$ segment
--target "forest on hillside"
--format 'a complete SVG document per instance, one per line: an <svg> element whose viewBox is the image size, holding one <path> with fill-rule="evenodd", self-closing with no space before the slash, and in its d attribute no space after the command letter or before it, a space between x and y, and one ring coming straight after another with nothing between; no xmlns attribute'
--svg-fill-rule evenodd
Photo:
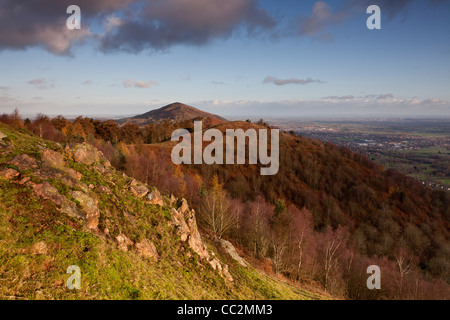
<svg viewBox="0 0 450 320"><path fill-rule="evenodd" d="M259 166L219 165L175 166L170 159L171 145L170 138L173 131L180 128L193 129L193 120L175 123L168 120L140 127L136 124L119 125L113 120L101 121L83 117L69 120L61 116L50 118L41 114L33 120L23 119L17 111L12 114L1 114L0 121L16 129L31 132L35 135L65 145L85 142L93 145L103 153L115 168L147 184L156 186L161 192L188 199L198 214L198 222L204 234L212 239L225 238L233 242L249 262L266 272L277 274L294 284L318 287L335 296L353 299L450 299L450 196L448 192L426 188L417 181L390 169L385 170L362 155L354 153L348 149L297 135L284 133L280 137L280 172L274 176L259 176ZM367 269L371 265L379 265L382 271L382 289L373 291L366 289ZM216 126L220 130L236 127L271 128L262 120L257 123L243 122L227 123Z"/></svg>

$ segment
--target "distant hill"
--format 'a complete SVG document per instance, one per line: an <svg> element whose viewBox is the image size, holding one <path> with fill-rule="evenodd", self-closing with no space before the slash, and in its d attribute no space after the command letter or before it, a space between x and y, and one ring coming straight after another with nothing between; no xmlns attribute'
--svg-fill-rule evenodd
<svg viewBox="0 0 450 320"><path fill-rule="evenodd" d="M227 120L217 115L202 111L191 106L186 105L178 102L176 102L155 110L153 110L144 114L129 118L122 119L117 122L121 124L130 123L136 123L140 125L145 125L151 123L157 123L167 119L176 122L191 120L196 119L207 119L217 124L227 122Z"/></svg>

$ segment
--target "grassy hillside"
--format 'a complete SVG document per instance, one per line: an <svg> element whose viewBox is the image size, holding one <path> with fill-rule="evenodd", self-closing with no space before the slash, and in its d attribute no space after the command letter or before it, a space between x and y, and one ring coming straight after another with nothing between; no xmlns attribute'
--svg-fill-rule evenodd
<svg viewBox="0 0 450 320"><path fill-rule="evenodd" d="M233 282L223 276L193 250L188 240L184 242L174 221L174 213L181 211L181 200L165 197L159 198L157 190L139 183L112 168L103 157L86 145L80 145L70 148L32 136L25 130L14 130L0 123L0 131L7 137L0 138L0 299L319 299L323 296L285 284L260 273L251 267L244 267L235 262L225 251L212 240L204 241L209 250L219 259L222 267L227 266ZM81 290L67 290L66 283L69 276L66 271L71 264L81 267ZM194 214L188 208L186 214ZM147 197L155 194L157 198Z"/></svg>

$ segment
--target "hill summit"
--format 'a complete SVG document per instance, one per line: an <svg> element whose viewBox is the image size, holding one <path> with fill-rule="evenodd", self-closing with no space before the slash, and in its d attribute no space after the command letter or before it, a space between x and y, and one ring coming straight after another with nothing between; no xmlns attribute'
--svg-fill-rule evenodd
<svg viewBox="0 0 450 320"><path fill-rule="evenodd" d="M164 120L170 120L176 122L186 121L196 119L207 119L211 120L217 124L227 122L227 120L217 115L206 112L185 104L177 102L165 106L159 109L150 111L146 113L129 118L123 119L119 122L124 123L135 123L139 124L144 125L151 123L157 123Z"/></svg>

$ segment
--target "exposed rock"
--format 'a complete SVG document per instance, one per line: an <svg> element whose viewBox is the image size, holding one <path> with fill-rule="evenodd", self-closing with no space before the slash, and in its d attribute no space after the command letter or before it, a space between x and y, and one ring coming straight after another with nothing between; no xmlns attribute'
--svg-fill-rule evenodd
<svg viewBox="0 0 450 320"><path fill-rule="evenodd" d="M18 183L18 184L23 185L30 181L32 179L29 177L25 177L21 179Z"/></svg>
<svg viewBox="0 0 450 320"><path fill-rule="evenodd" d="M60 211L65 214L66 214L71 217L77 219L82 219L86 224L86 219L81 213L74 202L71 201L66 198L64 198L64 200L61 206Z"/></svg>
<svg viewBox="0 0 450 320"><path fill-rule="evenodd" d="M169 202L169 207L173 207L174 205L177 201L177 199L172 195L170 195Z"/></svg>
<svg viewBox="0 0 450 320"><path fill-rule="evenodd" d="M42 159L44 167L51 168L55 169L68 174L71 178L80 181L82 177L82 174L78 172L71 168L66 167L66 163L62 154L48 149L44 149L42 153Z"/></svg>
<svg viewBox="0 0 450 320"><path fill-rule="evenodd" d="M181 205L179 206L178 211L182 213L183 214L187 211L189 210L189 205L188 205L186 200L184 199L181 200Z"/></svg>
<svg viewBox="0 0 450 320"><path fill-rule="evenodd" d="M48 149L44 149L42 153L42 158L43 164L57 169L62 169L64 168L66 163L65 164L64 158L62 154Z"/></svg>
<svg viewBox="0 0 450 320"><path fill-rule="evenodd" d="M116 237L117 243L118 241L118 246L119 250L126 252L128 251L128 245L132 246L133 244L133 243L129 238L122 234L120 234Z"/></svg>
<svg viewBox="0 0 450 320"><path fill-rule="evenodd" d="M37 255L43 255L47 254L48 250L47 246L45 242L41 241L30 246L29 251L30 254Z"/></svg>
<svg viewBox="0 0 450 320"><path fill-rule="evenodd" d="M4 133L0 131L0 140L2 140L7 137Z"/></svg>
<svg viewBox="0 0 450 320"><path fill-rule="evenodd" d="M130 189L134 195L135 195L139 198L141 198L147 195L149 191L148 188L143 185L134 185L130 187Z"/></svg>
<svg viewBox="0 0 450 320"><path fill-rule="evenodd" d="M109 195L113 195L112 191L107 187L105 186L100 186L98 187L100 191L105 193Z"/></svg>
<svg viewBox="0 0 450 320"><path fill-rule="evenodd" d="M19 172L11 168L2 168L4 169L0 169L0 178L8 179L8 180L13 178L19 175Z"/></svg>
<svg viewBox="0 0 450 320"><path fill-rule="evenodd" d="M72 197L77 200L81 204L82 210L86 212L86 224L87 228L93 230L97 230L100 215L100 211L97 206L97 201L92 198L83 192L79 191L72 191Z"/></svg>
<svg viewBox="0 0 450 320"><path fill-rule="evenodd" d="M75 160L75 161L88 165L92 165L92 164L100 162L101 158L101 154L100 153L97 149L92 146L88 144L77 144L73 149L73 156Z"/></svg>
<svg viewBox="0 0 450 320"><path fill-rule="evenodd" d="M229 274L228 265L225 264L223 267L223 274L228 281L233 282L234 280L230 273Z"/></svg>
<svg viewBox="0 0 450 320"><path fill-rule="evenodd" d="M182 214L180 213L176 210L172 208L171 210L172 214L172 220L173 224L177 229L178 234L180 235L181 239L183 242L187 241L191 231L188 226Z"/></svg>
<svg viewBox="0 0 450 320"><path fill-rule="evenodd" d="M150 204L164 206L163 198L162 197L158 190L155 189L155 190L148 194L146 198L150 203Z"/></svg>
<svg viewBox="0 0 450 320"><path fill-rule="evenodd" d="M41 184L33 184L31 185L35 194L45 199L50 200L60 206L60 212L64 213L73 218L77 219L81 219L85 220L84 216L80 212L74 203L59 193L57 189L48 182L45 182Z"/></svg>
<svg viewBox="0 0 450 320"><path fill-rule="evenodd" d="M135 244L136 250L138 254L146 258L149 258L154 260L157 261L159 260L159 255L154 244L146 239L144 239L144 240L140 242Z"/></svg>
<svg viewBox="0 0 450 320"><path fill-rule="evenodd" d="M222 276L225 279L231 282L235 281L234 280L228 270L228 266L226 265L222 265L219 259L217 258L213 258L213 259L209 261L209 263L213 269L217 271L221 277Z"/></svg>
<svg viewBox="0 0 450 320"><path fill-rule="evenodd" d="M15 156L9 163L18 167L20 171L22 171L30 169L37 169L38 165L36 159L32 158L26 154L22 154L22 155Z"/></svg>
<svg viewBox="0 0 450 320"><path fill-rule="evenodd" d="M229 281L234 281L228 271L228 267L224 270L220 261L216 258L211 258L215 255L209 251L203 242L197 227L194 210L190 210L189 207L185 208L183 214L180 209L183 207L183 203L188 203L184 200L183 200L179 210L172 209L172 223L177 229L182 241L188 241L189 247L203 259L207 261L211 266L215 270L225 279Z"/></svg>
<svg viewBox="0 0 450 320"><path fill-rule="evenodd" d="M45 199L53 201L55 203L60 206L63 204L63 198L66 198L65 197L61 195L57 189L48 182L46 181L41 184L33 184L32 187L34 191L35 194Z"/></svg>
<svg viewBox="0 0 450 320"><path fill-rule="evenodd" d="M108 172L108 170L104 167L100 165L95 166L93 167L95 171L97 171L103 174L107 174Z"/></svg>
<svg viewBox="0 0 450 320"><path fill-rule="evenodd" d="M222 239L220 241L221 246L225 249L230 256L241 265L244 267L247 267L247 263L245 261L242 257L240 257L232 243L226 240Z"/></svg>

